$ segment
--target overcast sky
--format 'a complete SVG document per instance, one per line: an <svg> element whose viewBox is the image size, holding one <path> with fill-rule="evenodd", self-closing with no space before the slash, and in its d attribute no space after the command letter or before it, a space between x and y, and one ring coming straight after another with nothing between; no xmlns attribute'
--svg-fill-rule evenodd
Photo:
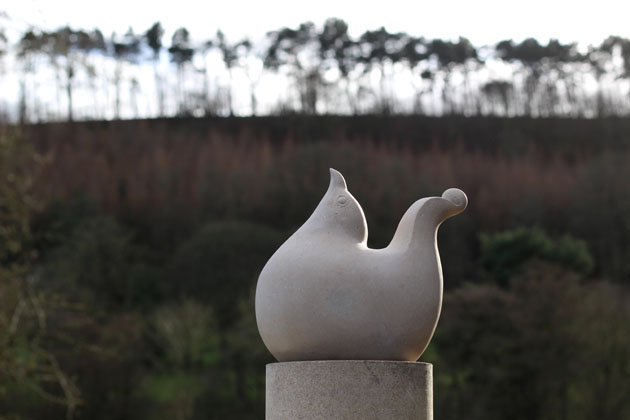
<svg viewBox="0 0 630 420"><path fill-rule="evenodd" d="M0 11L5 11L13 21L10 25L12 36L32 25L54 28L68 24L73 27L89 29L98 26L107 36L113 31L123 33L130 25L138 32L145 31L154 21L161 21L169 36L177 27L186 26L194 39L209 39L220 27L232 40L246 36L260 38L266 31L285 26L294 26L309 19L320 26L327 17L340 17L349 23L351 34L357 35L366 30L384 26L390 31L402 31L431 38L456 38L461 35L467 37L476 45L488 44L507 38L519 40L532 36L544 42L555 37L565 42L598 43L610 34L630 37L630 0L571 1L567 0L536 0L522 1L494 0L408 1L390 0L379 2L331 0L319 0L311 2L279 0L259 0L253 1L231 0L219 2L186 0L166 1L111 0L105 1L65 0L7 0L0 4Z"/></svg>

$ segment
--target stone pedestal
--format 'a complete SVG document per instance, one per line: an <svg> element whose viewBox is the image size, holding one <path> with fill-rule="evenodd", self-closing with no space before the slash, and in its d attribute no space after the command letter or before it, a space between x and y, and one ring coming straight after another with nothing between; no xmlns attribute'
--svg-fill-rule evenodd
<svg viewBox="0 0 630 420"><path fill-rule="evenodd" d="M266 374L266 420L433 420L433 400L432 365L428 363L384 361L342 361L312 361L275 363L267 365Z"/></svg>

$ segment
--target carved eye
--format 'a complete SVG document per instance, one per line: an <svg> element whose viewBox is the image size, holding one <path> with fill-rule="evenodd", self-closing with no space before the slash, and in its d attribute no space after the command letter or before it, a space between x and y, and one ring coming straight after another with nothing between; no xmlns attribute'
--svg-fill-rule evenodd
<svg viewBox="0 0 630 420"><path fill-rule="evenodd" d="M349 202L349 201L348 197L344 196L345 195L341 195L337 197L337 201L338 205L342 206L342 207L348 204Z"/></svg>

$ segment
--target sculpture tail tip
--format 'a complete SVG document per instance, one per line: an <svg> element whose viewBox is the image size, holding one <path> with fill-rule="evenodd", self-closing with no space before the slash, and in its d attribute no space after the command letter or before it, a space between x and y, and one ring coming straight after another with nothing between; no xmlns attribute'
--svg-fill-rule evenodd
<svg viewBox="0 0 630 420"><path fill-rule="evenodd" d="M442 198L447 200L451 202L459 211L463 211L467 207L468 199L466 195L462 190L455 188L449 188L442 194Z"/></svg>

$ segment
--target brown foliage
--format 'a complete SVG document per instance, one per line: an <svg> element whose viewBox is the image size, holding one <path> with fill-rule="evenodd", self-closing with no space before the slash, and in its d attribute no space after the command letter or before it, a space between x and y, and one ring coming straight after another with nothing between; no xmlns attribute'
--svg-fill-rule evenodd
<svg viewBox="0 0 630 420"><path fill-rule="evenodd" d="M273 138L268 131L253 131L245 122L239 131L209 123L201 129L179 129L160 122L139 121L116 127L111 125L39 126L34 132L38 149L49 157L50 163L37 184L37 193L44 201L67 197L77 190L82 190L111 210L130 209L136 211L157 210L174 205L192 210L199 206L203 190L209 188L226 196L212 198L231 201L225 186L237 183L249 206L265 208L265 193L273 189L279 175L286 188L320 187L328 166L336 166L345 173L352 190L367 208L375 206L389 188L396 188L400 202L390 203L399 214L417 195L418 185L431 185L434 193L454 185L460 186L473 198L470 209L484 215L484 228L496 228L525 197L536 196L556 210L566 206L584 161L573 162L558 156L544 159L540 147L533 146L514 156L499 149L489 153L480 148L470 149L463 140L446 148L438 141L422 142L422 149L409 141L384 142L365 133L349 136L340 131L324 141L315 143L287 132L281 139ZM270 175L279 166L292 171L275 176Z"/></svg>

